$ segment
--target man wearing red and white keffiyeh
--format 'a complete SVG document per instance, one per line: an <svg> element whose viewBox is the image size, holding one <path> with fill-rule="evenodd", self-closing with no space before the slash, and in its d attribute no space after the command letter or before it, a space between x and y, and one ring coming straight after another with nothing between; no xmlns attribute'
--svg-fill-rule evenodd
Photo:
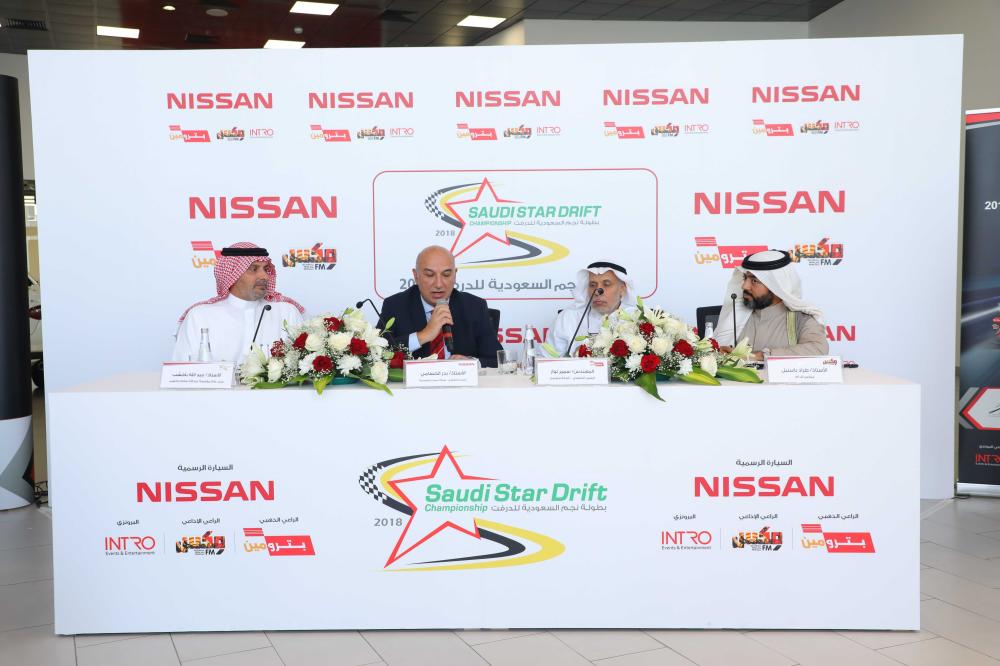
<svg viewBox="0 0 1000 666"><path fill-rule="evenodd" d="M216 296L192 305L181 315L173 355L175 361L197 360L203 331L207 329L212 352L212 360L241 363L248 353L256 334L256 343L267 352L275 341L282 339L284 321L292 326L301 324L304 309L300 304L276 291L276 270L266 250L248 242L239 242L223 249L215 264Z"/></svg>

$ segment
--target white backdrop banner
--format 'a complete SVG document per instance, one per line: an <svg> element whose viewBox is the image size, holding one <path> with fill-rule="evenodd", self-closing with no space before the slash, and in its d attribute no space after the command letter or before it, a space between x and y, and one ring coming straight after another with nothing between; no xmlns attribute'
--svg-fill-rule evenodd
<svg viewBox="0 0 1000 666"><path fill-rule="evenodd" d="M592 46L177 52L33 52L30 57L48 386L57 389L112 373L148 370L170 355L177 318L188 305L214 294L211 267L221 246L246 239L269 248L279 268L278 287L315 313L338 310L364 297L383 298L409 286L414 255L427 244L445 245L457 256L459 285L502 309L500 339L515 345L526 322L546 336L557 310L569 304L576 270L599 258L626 265L645 298L692 321L697 306L719 304L731 269L746 253L765 246L793 251L808 299L824 308L831 353L923 384L923 496L950 496L953 464L954 337L962 37L932 37Z"/></svg>

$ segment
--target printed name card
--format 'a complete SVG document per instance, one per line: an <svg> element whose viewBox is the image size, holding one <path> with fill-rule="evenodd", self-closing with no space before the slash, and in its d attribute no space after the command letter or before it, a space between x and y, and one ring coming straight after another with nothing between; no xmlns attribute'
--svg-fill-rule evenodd
<svg viewBox="0 0 1000 666"><path fill-rule="evenodd" d="M235 365L231 362L165 362L162 367L160 389L167 389L179 388L184 389L232 389L234 382L234 375Z"/></svg>
<svg viewBox="0 0 1000 666"><path fill-rule="evenodd" d="M478 387L478 378L479 364L478 360L430 359L420 359L404 361L405 381L406 388Z"/></svg>
<svg viewBox="0 0 1000 666"><path fill-rule="evenodd" d="M536 359L536 381L539 386L546 385L561 386L608 385L610 365L608 358L598 358L586 357L584 358L559 358L555 359L541 358Z"/></svg>
<svg viewBox="0 0 1000 666"><path fill-rule="evenodd" d="M766 359L767 379L769 383L780 384L814 384L843 383L843 365L839 356L814 356L780 357L771 356Z"/></svg>

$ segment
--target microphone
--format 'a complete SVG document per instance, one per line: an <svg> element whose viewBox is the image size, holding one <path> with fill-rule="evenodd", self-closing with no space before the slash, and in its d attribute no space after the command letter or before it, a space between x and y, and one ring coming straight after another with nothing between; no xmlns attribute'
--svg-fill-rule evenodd
<svg viewBox="0 0 1000 666"><path fill-rule="evenodd" d="M568 357L583 321L587 318L591 307L594 296L604 294L604 289L599 287L592 292L585 309L572 336L571 337L568 345L563 357Z"/></svg>
<svg viewBox="0 0 1000 666"><path fill-rule="evenodd" d="M266 304L262 310L258 322L253 338L251 345L251 348L256 340L263 317L264 313L272 309L272 307L270 304Z"/></svg>
<svg viewBox="0 0 1000 666"><path fill-rule="evenodd" d="M452 325L448 324L443 324L441 332L444 344L449 354L454 353L453 332ZM442 299L437 302L437 305L446 305L449 303L449 299Z"/></svg>
<svg viewBox="0 0 1000 666"><path fill-rule="evenodd" d="M375 311L378 317L381 318L381 313L374 303L370 298L366 298L356 303L356 309L360 310L366 302L370 304Z"/></svg>
<svg viewBox="0 0 1000 666"><path fill-rule="evenodd" d="M737 337L736 324L736 305L737 293L731 293L732 308L733 318L733 332L734 336L733 347L735 348L738 343Z"/></svg>

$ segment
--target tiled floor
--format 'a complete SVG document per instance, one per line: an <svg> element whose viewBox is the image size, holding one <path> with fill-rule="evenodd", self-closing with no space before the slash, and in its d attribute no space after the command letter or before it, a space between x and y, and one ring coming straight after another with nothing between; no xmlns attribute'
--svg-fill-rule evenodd
<svg viewBox="0 0 1000 666"><path fill-rule="evenodd" d="M382 663L392 666L507 665L700 666L856 666L906 664L912 666L1000 666L1000 499L976 498L922 503L921 559L922 631L916 632L755 631L677 631L651 630L279 632L189 634L57 636L53 634L51 522L46 510L24 508L0 513L0 666L40 665L45 666L151 666L189 664L200 666L351 666Z"/></svg>

